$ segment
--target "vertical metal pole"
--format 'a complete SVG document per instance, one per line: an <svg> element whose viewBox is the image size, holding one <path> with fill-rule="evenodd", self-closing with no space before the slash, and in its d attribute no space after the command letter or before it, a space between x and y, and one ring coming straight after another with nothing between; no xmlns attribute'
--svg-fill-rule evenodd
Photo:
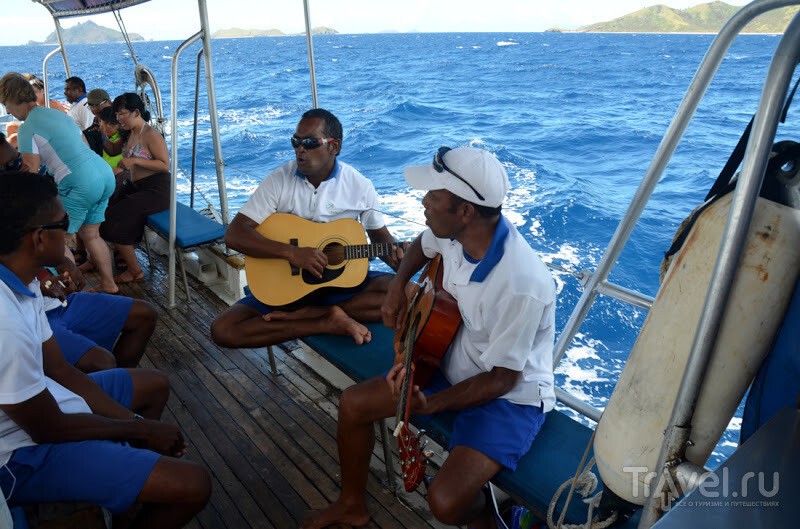
<svg viewBox="0 0 800 529"><path fill-rule="evenodd" d="M43 62L42 72L43 88L45 99L45 106L49 108L50 106L48 75L47 70L47 65L50 59L63 49L59 47L53 50L47 54Z"/></svg>
<svg viewBox="0 0 800 529"><path fill-rule="evenodd" d="M62 57L64 64L67 78L71 77L71 73L68 59L66 50L64 44L62 30L59 19L54 18L56 33L61 51Z"/></svg>
<svg viewBox="0 0 800 529"><path fill-rule="evenodd" d="M310 11L309 0L304 0L304 9L308 56L309 64L310 80L312 95L312 104L313 108L318 108L317 86L316 83L315 64L313 46L312 27L311 29Z"/></svg>
<svg viewBox="0 0 800 529"><path fill-rule="evenodd" d="M178 80L178 65L179 57L186 48L201 38L202 32L198 32L178 46L174 52L171 64L171 81L170 85L171 103L171 120L170 124L171 134L171 143L170 166L171 174L170 197L170 210L168 244L168 256L169 270L168 274L169 290L168 299L170 308L175 307L176 255L175 243L176 239L177 209L177 183L178 161L178 90L177 86Z"/></svg>
<svg viewBox="0 0 800 529"><path fill-rule="evenodd" d="M194 106L192 144L191 176L190 189L190 207L194 210L194 198L196 175L197 141L198 125L199 103L200 75L201 61L203 52L202 48L197 54L196 65L196 76L195 83Z"/></svg>
<svg viewBox="0 0 800 529"><path fill-rule="evenodd" d="M208 95L208 102L212 137L221 213L223 223L226 227L230 221L229 209L224 176L224 164L219 133L219 126L214 83L214 74L212 62L211 35L208 17L206 0L198 0L198 4L201 27L202 43L205 62L206 87Z"/></svg>

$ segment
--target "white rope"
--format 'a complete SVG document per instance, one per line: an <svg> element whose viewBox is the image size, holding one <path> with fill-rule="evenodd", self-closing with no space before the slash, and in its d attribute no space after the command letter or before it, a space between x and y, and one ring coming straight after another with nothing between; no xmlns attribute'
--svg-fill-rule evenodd
<svg viewBox="0 0 800 529"><path fill-rule="evenodd" d="M576 477L570 478L557 489L549 505L547 513L547 522L549 529L605 529L617 520L617 512L605 520L593 520L593 511L601 503L602 491L590 498L586 498L595 491L599 483L595 474L589 470L594 466L595 460L591 458L583 471ZM587 521L583 524L562 524L572 493L578 491L588 506ZM553 519L553 515L560 496L567 487L570 487L570 492L559 522L555 523Z"/></svg>

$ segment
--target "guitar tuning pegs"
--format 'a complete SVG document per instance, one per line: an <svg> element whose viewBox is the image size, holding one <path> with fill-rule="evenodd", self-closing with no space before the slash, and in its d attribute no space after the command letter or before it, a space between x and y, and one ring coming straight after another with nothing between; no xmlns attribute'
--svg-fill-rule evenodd
<svg viewBox="0 0 800 529"><path fill-rule="evenodd" d="M423 451L422 454L426 459L430 459L433 457L434 453L432 450L425 450L427 451Z"/></svg>
<svg viewBox="0 0 800 529"><path fill-rule="evenodd" d="M425 436L427 435L427 433L425 429L420 429L418 432L418 438L420 439Z"/></svg>

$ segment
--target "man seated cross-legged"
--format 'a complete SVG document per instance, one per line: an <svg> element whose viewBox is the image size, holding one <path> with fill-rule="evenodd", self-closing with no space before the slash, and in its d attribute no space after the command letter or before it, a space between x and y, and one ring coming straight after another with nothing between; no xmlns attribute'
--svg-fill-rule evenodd
<svg viewBox="0 0 800 529"><path fill-rule="evenodd" d="M389 287L382 310L384 324L398 330L408 306L406 283L436 254L442 254L443 288L456 299L462 322L437 372L425 388L411 387L411 408L416 424L423 426L426 417L445 411L456 412L448 457L426 491L431 512L442 523L480 529L497 527L484 487L503 467L512 470L531 446L554 402L552 355L554 336L555 286L548 270L514 226L500 212L509 184L505 170L492 153L469 147L450 149L442 147L431 165L408 167L404 173L410 186L428 191L422 202L428 227L411 245ZM362 526L370 520L365 494L374 440L374 421L394 415L405 371L401 362L386 374L347 388L340 398L337 437L342 484L338 499L323 510L311 512L300 526L304 529L318 529L339 524Z"/></svg>
<svg viewBox="0 0 800 529"><path fill-rule="evenodd" d="M187 448L178 427L158 421L169 396L168 379L156 370L118 368L85 375L65 360L47 321L37 275L42 268L62 263L69 218L59 197L56 185L50 176L13 171L4 173L0 179L0 465L0 488L10 503L85 502L108 508L114 514L130 514L133 518L130 528L175 528L184 526L207 504L211 487L209 473L196 463L179 459Z"/></svg>
<svg viewBox="0 0 800 529"><path fill-rule="evenodd" d="M372 243L395 243L378 209L378 196L372 182L352 167L337 160L342 145L343 127L337 117L325 109L313 109L304 113L291 140L296 157L271 172L237 214L229 226L225 238L228 247L240 251L249 257L286 259L287 263L320 279L328 263L328 256L318 248L297 246L263 237L256 228L274 213L288 213L315 222L328 222L340 219L359 219ZM219 345L226 347L260 347L317 334L350 335L358 345L370 341L371 333L361 322L381 321L380 309L391 275L371 271L362 284L351 288L326 288L308 295L292 305L277 307L264 304L251 294L230 307L214 320L211 327L212 338ZM394 269L402 257L402 248L395 248L392 254L381 258Z"/></svg>

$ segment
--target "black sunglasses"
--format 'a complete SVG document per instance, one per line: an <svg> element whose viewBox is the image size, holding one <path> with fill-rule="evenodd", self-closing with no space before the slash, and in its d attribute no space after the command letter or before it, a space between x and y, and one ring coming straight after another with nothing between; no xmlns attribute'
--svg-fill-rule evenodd
<svg viewBox="0 0 800 529"><path fill-rule="evenodd" d="M65 215L63 219L57 222L31 227L29 231L34 231L38 229L49 230L55 230L57 229L67 231L70 221L69 214L65 212Z"/></svg>
<svg viewBox="0 0 800 529"><path fill-rule="evenodd" d="M2 171L19 171L23 164L22 156L18 153L16 157L3 165L2 167Z"/></svg>
<svg viewBox="0 0 800 529"><path fill-rule="evenodd" d="M290 140L292 147L296 149L301 146L307 150L312 150L317 148L325 144L330 142L335 141L335 138L319 138L313 137L303 138L299 138L292 136Z"/></svg>
<svg viewBox="0 0 800 529"><path fill-rule="evenodd" d="M480 200L485 200L483 196L464 178L449 168L445 163L443 158L446 153L452 150L451 148L444 146L439 148L438 152L435 155L432 163L435 170L439 173L446 171L453 175L468 186Z"/></svg>

